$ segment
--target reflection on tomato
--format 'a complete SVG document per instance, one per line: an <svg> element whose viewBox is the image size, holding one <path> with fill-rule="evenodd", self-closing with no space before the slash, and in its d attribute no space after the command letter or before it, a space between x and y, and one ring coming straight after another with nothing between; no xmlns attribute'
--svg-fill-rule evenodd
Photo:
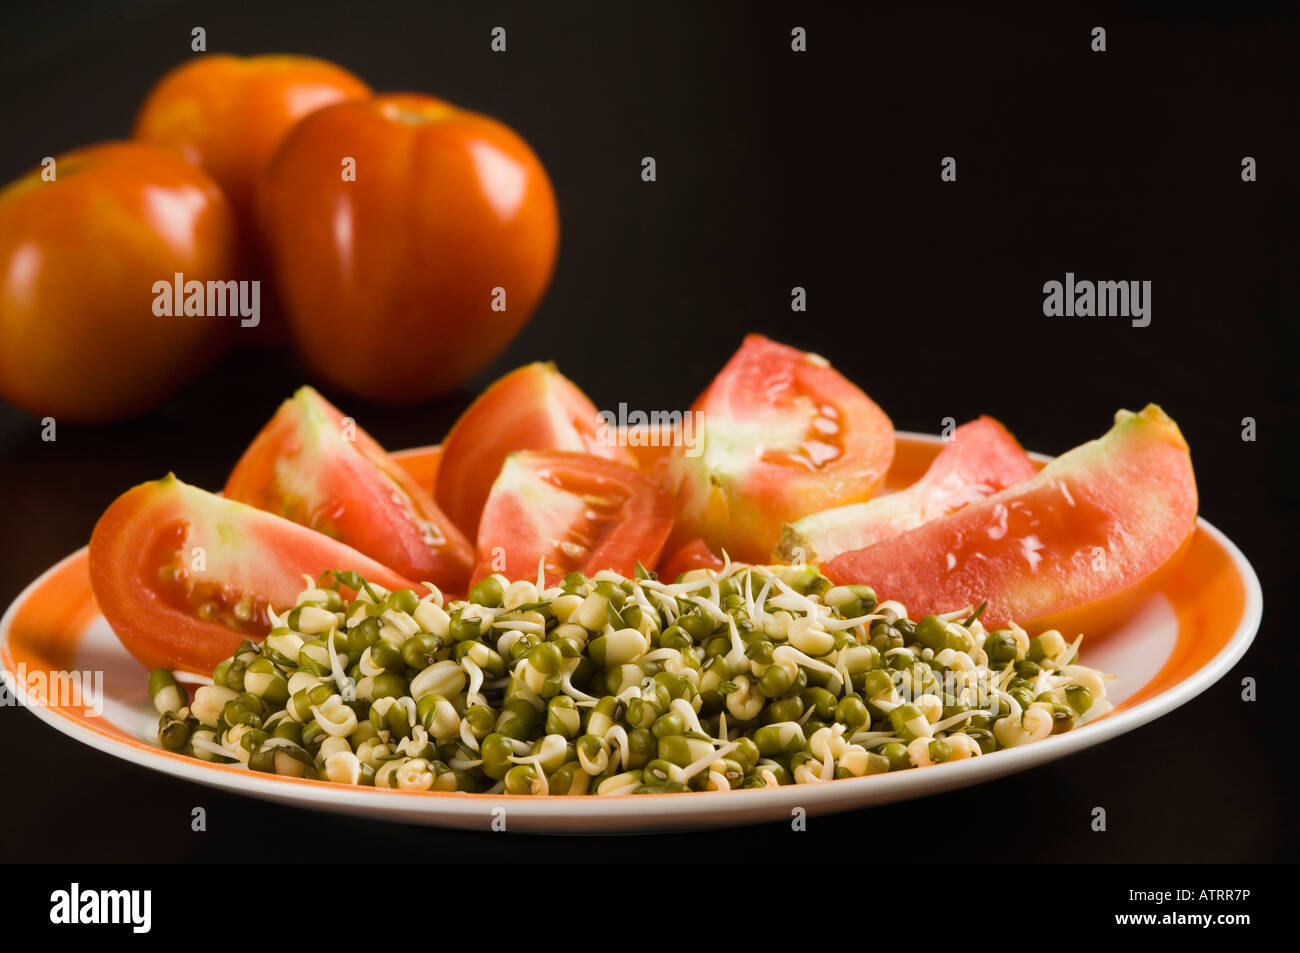
<svg viewBox="0 0 1300 953"><path fill-rule="evenodd" d="M501 123L421 94L393 94L326 107L307 117L290 132L268 169L259 193L259 216L295 343L307 361L330 382L367 399L394 402L425 398L454 389L486 365L527 321L549 283L558 244L558 216L552 187L539 160L519 136Z"/></svg>
<svg viewBox="0 0 1300 953"><path fill-rule="evenodd" d="M205 173L170 151L136 143L107 143L79 149L55 158L51 182L38 169L0 191L0 396L36 414L83 422L117 419L149 408L168 394L214 352L223 328L238 318L155 313L155 282L171 283L179 272L186 281L231 280L238 265L235 221L222 191Z"/></svg>
<svg viewBox="0 0 1300 953"><path fill-rule="evenodd" d="M226 193L246 234L251 233L256 182L288 130L306 114L339 101L364 98L371 93L367 85L345 69L323 60L295 55L263 55L248 57L208 53L191 60L166 74L152 89L137 116L133 136L136 140L174 149L210 174Z"/></svg>

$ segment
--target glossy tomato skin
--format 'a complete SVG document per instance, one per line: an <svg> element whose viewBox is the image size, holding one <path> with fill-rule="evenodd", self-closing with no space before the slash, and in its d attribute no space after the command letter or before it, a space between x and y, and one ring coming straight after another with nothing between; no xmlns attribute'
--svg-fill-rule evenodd
<svg viewBox="0 0 1300 953"><path fill-rule="evenodd" d="M672 526L672 498L654 480L627 466L586 454L566 451L524 451L508 456L484 509L477 542L478 559L473 576L474 583L496 572L510 579L537 579L539 559L545 558L546 583L551 586L575 569L589 575L606 568L628 577L634 576L638 560L649 570L655 567Z"/></svg>
<svg viewBox="0 0 1300 953"><path fill-rule="evenodd" d="M323 535L282 518L206 492L170 477L133 487L111 504L97 523L89 547L89 572L97 603L111 627L131 654L147 668L162 667L208 674L246 638L260 639L269 629L267 607L280 613L293 605L304 586L303 573L315 577L330 569L355 570L368 580L387 589L412 588L412 583L366 556Z"/></svg>
<svg viewBox="0 0 1300 953"><path fill-rule="evenodd" d="M224 491L225 496L277 514L330 536L376 559L407 578L433 582L449 593L464 593L475 553L467 540L435 504L429 491L417 483L372 437L310 387L303 387L282 406L245 452L230 475Z"/></svg>
<svg viewBox="0 0 1300 953"><path fill-rule="evenodd" d="M724 561L715 555L702 539L696 538L666 554L657 567L657 573L661 581L672 583L682 574L696 569L710 569L721 572L725 565Z"/></svg>
<svg viewBox="0 0 1300 953"><path fill-rule="evenodd" d="M780 539L783 524L820 510L868 499L883 481L893 459L894 441L892 422L870 398L831 367L825 359L751 333L691 409L697 413L696 447L675 449L672 464L677 476L678 511L673 544L699 536L715 551L726 551L734 560L765 563Z"/></svg>
<svg viewBox="0 0 1300 953"><path fill-rule="evenodd" d="M259 191L259 215L294 340L309 364L332 383L358 396L381 402L406 402L449 392L482 368L514 337L539 302L552 274L558 242L558 214L551 184L538 158L519 136L499 122L420 94L395 94L327 107L308 116L291 131L269 166Z"/></svg>
<svg viewBox="0 0 1300 953"><path fill-rule="evenodd" d="M617 439L617 433L600 428L597 409L584 393L558 371L554 364L537 362L517 369L497 380L477 398L452 427L442 445L443 449L434 495L440 506L471 539L477 534L481 512L508 453L522 450L563 450L587 453L635 468L638 461Z"/></svg>
<svg viewBox="0 0 1300 953"><path fill-rule="evenodd" d="M328 61L297 55L262 55L247 57L222 54L207 54L194 58L166 74L151 90L136 117L133 136L136 140L176 150L215 179L228 196L247 237L252 234L254 199L257 181L287 131L305 115L330 104L370 96L370 88L354 74Z"/></svg>
<svg viewBox="0 0 1300 953"><path fill-rule="evenodd" d="M237 276L238 258L235 222L226 198L211 178L173 152L138 143L104 143L55 157L53 181L45 181L39 168L0 191L0 396L23 409L61 421L94 422L123 418L154 406L215 354L234 318L184 315L184 302L174 302L173 315L155 314L155 282L172 283L177 272L187 281L229 280Z"/></svg>

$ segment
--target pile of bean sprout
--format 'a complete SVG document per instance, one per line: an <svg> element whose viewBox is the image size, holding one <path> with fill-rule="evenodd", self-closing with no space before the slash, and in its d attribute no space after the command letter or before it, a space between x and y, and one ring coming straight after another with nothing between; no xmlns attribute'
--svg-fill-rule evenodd
<svg viewBox="0 0 1300 953"><path fill-rule="evenodd" d="M974 607L913 621L899 602L879 602L868 586L834 586L812 566L757 566L728 563L721 571L695 569L669 584L639 569L634 579L610 572L568 574L559 585L492 576L476 584L467 600L447 601L438 589L387 591L350 572L336 571L307 582L292 610L271 617L273 628L262 642L246 641L192 694L165 668L151 672L148 690L161 717L157 736L162 747L211 762L241 764L254 771L405 790L549 795L605 795L756 788L832 781L979 757L1066 731L1107 711L1105 675L1077 663L1080 642L1051 629L1032 638L1015 623L987 631Z"/></svg>

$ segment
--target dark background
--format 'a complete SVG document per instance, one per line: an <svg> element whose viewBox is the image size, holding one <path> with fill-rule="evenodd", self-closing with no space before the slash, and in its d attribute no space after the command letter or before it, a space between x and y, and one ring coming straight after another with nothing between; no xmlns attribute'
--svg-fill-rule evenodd
<svg viewBox="0 0 1300 953"><path fill-rule="evenodd" d="M801 837L785 825L637 838L503 837L381 824L278 807L166 778L75 744L19 709L0 709L0 749L10 767L0 790L0 857L9 860L220 860L274 856L280 830L299 831L290 860L336 858L339 844L365 844L371 858L801 861L823 846L845 860L861 846L898 854L904 835L932 846L902 859L940 860L942 831L970 824L983 831L974 861L1294 861L1296 824L1282 785L1295 777L1289 675L1296 635L1278 613L1295 579L1296 348L1296 23L1268 7L1217 15L1176 5L995 15L916 6L906 18L824 5L491 3L180 4L29 4L5 12L0 181L83 143L126 136L139 101L158 76L189 56L190 27L206 27L209 52L300 52L335 59L380 90L419 89L502 118L531 142L550 172L561 204L562 244L555 280L539 312L507 352L463 391L424 406L381 410L321 388L389 448L436 443L479 388L523 361L552 358L602 407L685 408L751 329L827 355L906 429L937 433L944 417L998 416L1031 449L1055 454L1107 430L1113 410L1158 401L1180 424L1194 452L1203 515L1240 544L1265 585L1265 619L1254 647L1231 675L1176 713L1102 746L1030 772L951 794L811 821ZM51 563L84 544L100 511L125 488L169 471L214 490L279 401L311 376L286 355L237 351L151 416L95 430L60 424L56 443L42 443L38 420L0 405L0 605ZM1043 317L1041 285L1069 271L1082 278L1152 280L1153 322ZM808 314L788 310L793 285L808 288ZM509 53L491 53L489 29L507 27ZM809 52L791 53L790 28L807 27ZM939 160L956 156L958 182L940 183ZM207 808L208 833L190 832L191 807ZM1240 680L1255 676L1261 700L1242 703ZM657 158L658 182L640 181L640 158ZM1109 832L1090 831L1092 807L1107 808ZM1090 51L1090 30L1107 27L1108 52ZM1241 182L1241 158L1258 160L1258 182ZM1258 440L1240 439L1245 416L1257 420Z"/></svg>

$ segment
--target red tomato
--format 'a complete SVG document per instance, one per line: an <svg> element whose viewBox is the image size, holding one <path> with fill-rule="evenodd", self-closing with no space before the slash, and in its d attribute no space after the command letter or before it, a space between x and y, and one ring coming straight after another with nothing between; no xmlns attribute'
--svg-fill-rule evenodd
<svg viewBox="0 0 1300 953"><path fill-rule="evenodd" d="M205 317L184 313L184 299L162 308L155 283L171 284L177 272L188 282L225 281L236 277L238 252L234 217L217 184L201 171L170 151L135 143L105 143L57 156L49 182L38 169L0 191L0 396L21 408L62 421L99 422L139 413L157 404L215 354L224 329L240 320L236 317Z"/></svg>
<svg viewBox="0 0 1300 953"><path fill-rule="evenodd" d="M1037 468L1015 439L996 419L984 415L957 428L921 478L903 490L860 503L855 503L815 513L785 526L776 557L787 562L825 561L842 552L855 550L900 534L1036 475Z"/></svg>
<svg viewBox="0 0 1300 953"><path fill-rule="evenodd" d="M259 192L259 216L294 340L305 359L330 382L367 399L400 403L454 390L493 359L531 316L551 277L558 244L558 214L551 184L538 158L519 136L499 122L420 94L394 94L326 107L305 118L290 133L269 166Z"/></svg>
<svg viewBox="0 0 1300 953"><path fill-rule="evenodd" d="M432 582L451 592L463 592L473 563L473 548L437 506L430 495L364 431L310 387L303 387L282 406L245 452L231 474L224 491L226 496L287 518L347 544L411 579Z"/></svg>
<svg viewBox="0 0 1300 953"><path fill-rule="evenodd" d="M982 620L989 629L1012 620L1032 631L1058 627L1067 637L1104 630L1130 611L1148 579L1180 552L1196 527L1197 493L1188 447L1176 424L1153 404L1139 414L1119 411L1114 427L1105 435L1056 458L1032 478L905 533L829 560L821 568L833 582L871 584L883 599L900 600L913 618L956 610L988 600Z"/></svg>
<svg viewBox="0 0 1300 953"><path fill-rule="evenodd" d="M636 459L614 439L602 441L597 409L590 400L551 363L532 363L509 373L486 389L455 423L443 443L434 496L447 515L472 539L478 531L480 514L508 453L521 450L565 450L588 453L635 467Z"/></svg>
<svg viewBox="0 0 1300 953"><path fill-rule="evenodd" d="M174 149L212 176L227 194L246 233L252 233L254 192L258 178L287 132L305 115L329 104L370 96L370 90L364 82L346 70L324 60L295 55L262 55L247 57L205 53L166 73L150 92L135 121L133 139Z"/></svg>
<svg viewBox="0 0 1300 953"><path fill-rule="evenodd" d="M869 498L885 477L894 453L893 425L877 405L820 357L751 334L692 408L700 414L693 457L678 449L672 462L680 477L675 542L701 536L711 548L746 562L765 563L780 538L782 525L809 513Z"/></svg>
<svg viewBox="0 0 1300 953"><path fill-rule="evenodd" d="M130 489L110 505L96 525L89 547L89 572L98 606L125 647L146 667L165 667L209 674L218 662L230 656L244 638L259 638L269 631L268 607L280 612L292 606L304 586L303 573L315 577L330 569L353 570L386 589L411 588L412 583L359 552L288 520L214 495L169 477Z"/></svg>
<svg viewBox="0 0 1300 953"><path fill-rule="evenodd" d="M679 547L663 558L657 568L657 574L661 580L671 583L684 573L696 569L704 568L716 570L724 569L724 561L715 555L702 540L697 538Z"/></svg>
<svg viewBox="0 0 1300 953"><path fill-rule="evenodd" d="M552 585L574 570L590 574L606 568L633 577L637 562L652 570L672 528L672 498L653 480L629 467L582 453L562 451L525 451L510 454L492 488L479 529L474 582L497 572L512 580L537 578L539 560L544 558L547 584Z"/></svg>

